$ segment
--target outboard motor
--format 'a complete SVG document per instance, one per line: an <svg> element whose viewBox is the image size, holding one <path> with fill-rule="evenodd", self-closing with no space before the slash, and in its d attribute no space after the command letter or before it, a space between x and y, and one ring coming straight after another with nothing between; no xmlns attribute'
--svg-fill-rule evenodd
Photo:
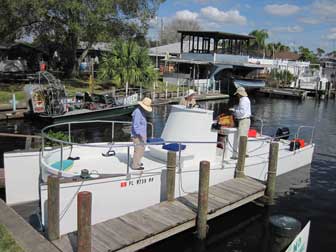
<svg viewBox="0 0 336 252"><path fill-rule="evenodd" d="M283 139L287 140L289 138L290 132L288 127L281 127L283 128L278 128L276 132L275 137L278 139Z"/></svg>

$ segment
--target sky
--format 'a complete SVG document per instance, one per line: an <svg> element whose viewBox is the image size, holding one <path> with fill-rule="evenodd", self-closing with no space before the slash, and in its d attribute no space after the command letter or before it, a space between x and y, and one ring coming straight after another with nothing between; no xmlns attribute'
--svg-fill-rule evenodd
<svg viewBox="0 0 336 252"><path fill-rule="evenodd" d="M153 37L158 33L161 21L163 22L163 27L171 20L176 17L188 19L197 19L203 30L218 31L246 34L256 29L266 29L269 34L268 42L281 42L296 50L300 46L307 47L314 51L318 48L322 48L328 52L336 49L336 0L289 0L285 1L257 0L166 0L160 7L158 13L158 18L152 22L153 28L151 32Z"/></svg>

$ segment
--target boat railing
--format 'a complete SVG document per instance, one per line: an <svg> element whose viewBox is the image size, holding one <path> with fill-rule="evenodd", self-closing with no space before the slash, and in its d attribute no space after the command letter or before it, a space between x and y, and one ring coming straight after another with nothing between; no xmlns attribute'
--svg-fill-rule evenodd
<svg viewBox="0 0 336 252"><path fill-rule="evenodd" d="M225 145L226 138L222 141L166 141L151 143L140 143L138 144L126 142L127 143L108 143L102 144L80 143L73 143L56 139L60 146L59 148L60 158L60 171L64 170L63 169L63 161L64 159L65 145L74 145L82 147L97 148L102 148L110 150L115 150L119 148L127 148L126 176L128 177L130 176L131 160L131 148L138 146L145 146L143 147L152 146L158 146L166 144L178 144L177 159L177 163L178 173L182 173L182 145L189 144L197 145L208 144L219 145L217 144ZM221 157L221 169L225 168L224 167L224 156L225 150L223 150ZM43 161L41 162L49 166L48 162ZM42 155L39 157L43 159L44 155L42 151ZM42 137L42 146L45 144ZM52 139L49 136L48 139ZM43 151L44 147L42 147Z"/></svg>
<svg viewBox="0 0 336 252"><path fill-rule="evenodd" d="M253 116L253 120L260 122L260 133L262 136L263 132L264 124L264 120L263 119L259 117Z"/></svg>
<svg viewBox="0 0 336 252"><path fill-rule="evenodd" d="M41 135L42 139L41 158L44 159L44 153L46 149L46 140L57 144L58 146L53 150L59 150L60 166L60 170L63 170L63 162L65 154L64 154L66 146L78 146L82 147L99 148L104 148L109 150L120 148L127 148L127 163L126 174L129 176L130 172L131 149L138 145L149 146L156 146L160 145L173 143L178 145L177 158L178 169L181 173L182 149L182 145L189 144L199 145L206 144L220 145L225 145L226 137L221 141L162 141L151 143L144 143L136 144L128 142L115 143L114 139L115 133L115 126L119 124L124 125L131 125L132 122L128 121L109 121L98 120L94 121L78 121L65 123L61 123L48 126L42 129L42 133ZM87 123L96 123L94 124L103 123L111 123L111 142L99 143L80 143L72 141L73 138L72 125L85 124ZM67 126L67 135L65 135L67 139L59 139L48 134L48 131L56 128L62 126ZM151 122L147 122L151 129L151 137L154 138L154 126ZM221 164L223 164L224 156L224 151L223 151ZM49 166L50 165L42 160L42 164L43 163Z"/></svg>
<svg viewBox="0 0 336 252"><path fill-rule="evenodd" d="M315 127L313 126L308 126L304 125L299 127L295 136L295 138L300 138L300 134L303 129L310 129L311 131L309 142L311 144L312 144L315 131Z"/></svg>
<svg viewBox="0 0 336 252"><path fill-rule="evenodd" d="M45 144L46 140L57 143L59 145L60 157L60 170L63 171L63 164L64 152L65 146L70 146L91 147L104 148L109 150L108 152L114 149L121 148L127 148L127 160L126 173L128 177L130 175L130 171L131 149L138 145L149 146L156 146L160 145L173 143L178 145L177 158L178 171L181 172L182 150L182 145L188 144L199 145L206 144L221 145L225 146L228 139L224 137L222 141L162 141L151 143L144 143L136 144L128 142L115 143L114 139L115 133L115 126L119 124L126 125L131 125L131 121L109 121L98 120L94 121L82 121L56 124L45 127L42 131L42 144L41 157L43 160L44 156ZM86 123L111 123L111 142L99 143L78 143L72 141L72 125L83 124ZM66 140L58 139L49 135L48 136L48 131L58 126L67 126L68 135ZM300 134L303 129L311 129L312 133L311 132L310 145L312 142L315 127L311 126L300 126L294 136L297 138L300 137ZM148 121L148 124L151 128L151 137L154 138L154 125ZM224 148L221 157L221 168L223 168L225 152ZM277 137L269 137L268 141L277 140ZM259 118L262 124L262 128L264 127L263 120ZM259 141L265 141L265 138L260 138Z"/></svg>

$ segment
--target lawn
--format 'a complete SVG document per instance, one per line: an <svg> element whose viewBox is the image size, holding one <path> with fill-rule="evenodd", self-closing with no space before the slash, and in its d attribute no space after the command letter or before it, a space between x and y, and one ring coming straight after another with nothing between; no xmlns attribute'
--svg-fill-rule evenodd
<svg viewBox="0 0 336 252"><path fill-rule="evenodd" d="M0 251L3 252L24 252L24 251L15 241L11 235L7 230L1 223L0 226Z"/></svg>
<svg viewBox="0 0 336 252"><path fill-rule="evenodd" d="M7 85L2 87L0 93L0 105L10 105L10 101L12 98L12 94L15 93L17 102L24 104L25 102L25 94L23 90L23 85L17 85L11 84L13 85ZM74 96L76 93L81 92L89 91L89 86L87 80L74 79L69 80L63 80L62 82L64 85L68 96ZM94 93L102 93L111 91L112 87L113 86L111 82L100 82L96 80L94 87ZM158 81L155 88L156 92L164 92L167 86L162 81ZM152 84L146 84L142 86L149 91L152 92L153 86ZM168 85L167 87L168 91L176 91L176 85ZM134 86L130 86L130 88L134 88ZM139 86L136 87L139 88Z"/></svg>

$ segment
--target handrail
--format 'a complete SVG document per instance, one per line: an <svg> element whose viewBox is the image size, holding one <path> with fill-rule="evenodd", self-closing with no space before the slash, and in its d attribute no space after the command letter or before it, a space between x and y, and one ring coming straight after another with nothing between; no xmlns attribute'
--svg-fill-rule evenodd
<svg viewBox="0 0 336 252"><path fill-rule="evenodd" d="M260 133L262 136L263 133L264 123L263 119L255 116L253 116L253 120L254 118L255 120L260 122L261 124L260 129Z"/></svg>
<svg viewBox="0 0 336 252"><path fill-rule="evenodd" d="M297 137L295 138L299 138L301 130L302 129L306 128L311 129L311 135L309 143L312 144L313 136L314 138L315 127L313 126L308 126L304 125L299 127L295 136Z"/></svg>
<svg viewBox="0 0 336 252"><path fill-rule="evenodd" d="M115 129L114 128L116 124L132 124L132 122L128 121L117 121L97 120L93 120L91 121L77 121L65 123L60 123L51 125L44 127L41 131L41 137L60 144L62 143L65 144L73 145L77 145L77 143L75 143L71 142L71 125L74 124L96 123L111 123L112 127L112 141L113 143ZM46 132L47 130L60 126L64 126L67 125L68 127L68 141L64 141L50 137ZM151 127L151 137L154 137L154 127L153 123L149 122L146 123Z"/></svg>
<svg viewBox="0 0 336 252"><path fill-rule="evenodd" d="M34 138L41 139L42 137L43 136L33 135L20 134L6 133L0 133L0 137L10 137L25 138Z"/></svg>

